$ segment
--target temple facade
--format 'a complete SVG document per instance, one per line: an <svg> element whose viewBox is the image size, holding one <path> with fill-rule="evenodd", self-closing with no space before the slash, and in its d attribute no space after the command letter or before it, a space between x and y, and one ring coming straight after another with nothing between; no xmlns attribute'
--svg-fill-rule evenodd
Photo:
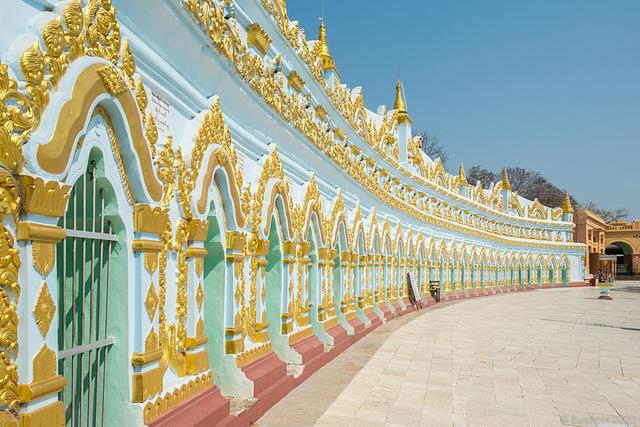
<svg viewBox="0 0 640 427"><path fill-rule="evenodd" d="M389 83L390 108L366 109L362 89L343 85L324 24L308 34L288 17L284 0L160 0L153 2L118 0L16 0L0 5L0 288L2 293L0 335L0 425L158 425L234 423L248 424L306 377L376 326L412 309L406 279L410 272L425 304L432 304L429 282L439 287L444 300L582 283L585 245L573 242L570 203L554 210L513 193L506 174L496 183L467 183L462 165L458 174L448 174L438 159L428 158L411 132L412 121L403 101L401 83ZM229 397L241 396L253 403L237 414L229 413Z"/></svg>

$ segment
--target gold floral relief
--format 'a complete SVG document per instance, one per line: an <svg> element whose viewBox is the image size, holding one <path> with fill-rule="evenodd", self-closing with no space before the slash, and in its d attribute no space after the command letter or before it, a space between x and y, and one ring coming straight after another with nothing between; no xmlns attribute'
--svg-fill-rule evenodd
<svg viewBox="0 0 640 427"><path fill-rule="evenodd" d="M65 184L61 184L56 181L45 181L41 178L30 175L20 175L20 181L24 193L23 208L24 212L36 214L51 217L60 217L65 213L67 202L70 196L68 193L72 185Z"/></svg>
<svg viewBox="0 0 640 427"><path fill-rule="evenodd" d="M196 268L196 272L199 278L200 277L201 277L203 273L204 269L204 258L202 257L198 257L195 261Z"/></svg>
<svg viewBox="0 0 640 427"><path fill-rule="evenodd" d="M55 304L51 297L46 282L43 281L43 283L37 298L33 312L38 326L44 338L46 338L51 322L56 310Z"/></svg>
<svg viewBox="0 0 640 427"><path fill-rule="evenodd" d="M128 88L126 83L120 74L115 66L106 66L96 70L96 71L99 76L102 80L104 85L108 92L112 95L117 96L125 92Z"/></svg>
<svg viewBox="0 0 640 427"><path fill-rule="evenodd" d="M198 286L196 293L196 300L198 308L198 311L202 311L202 307L204 296L202 285L202 281L199 281Z"/></svg>
<svg viewBox="0 0 640 427"><path fill-rule="evenodd" d="M18 282L18 273L21 263L18 249L14 248L14 239L10 231L2 223L8 213L16 220L19 200L17 189L17 183L9 171L0 167L0 275L1 279L0 284L0 397L0 405L9 405L13 415L17 414L20 402L18 396L18 380L17 365L12 361L11 354L14 361L17 356L18 348L17 330L18 326L18 316L15 309L20 296L20 286ZM12 291L13 297L12 299L8 291ZM54 374L55 372L55 353L54 355Z"/></svg>
<svg viewBox="0 0 640 427"><path fill-rule="evenodd" d="M33 382L35 383L47 380L56 376L56 364L57 360L56 353L52 350L44 343L41 348L35 356L33 360Z"/></svg>
<svg viewBox="0 0 640 427"><path fill-rule="evenodd" d="M152 326L150 331L145 339L145 352L150 352L150 351L158 349L158 337Z"/></svg>
<svg viewBox="0 0 640 427"><path fill-rule="evenodd" d="M145 300L145 306L150 320L152 321L155 316L156 309L159 301L153 282L151 282Z"/></svg>
<svg viewBox="0 0 640 427"><path fill-rule="evenodd" d="M44 53L37 40L20 56L20 68L26 80L24 88L27 95L20 92L15 80L9 77L7 67L0 63L0 110L5 110L10 114L3 114L0 118L0 161L13 172L20 173L23 164L22 145L28 141L31 135L39 126L42 115L50 101L50 89L57 90L59 81L65 74L69 64L88 53L106 59L115 64L120 56L121 40L115 9L110 6L110 2L102 2L98 0L90 0L84 16L80 1L77 0L66 5L63 12L64 27L60 15L43 27ZM107 74L107 81L112 82L111 75ZM84 27L87 33L81 33Z"/></svg>
<svg viewBox="0 0 640 427"><path fill-rule="evenodd" d="M149 274L153 275L158 265L158 254L157 252L145 251L144 254L144 264L146 269L149 273Z"/></svg>
<svg viewBox="0 0 640 427"><path fill-rule="evenodd" d="M50 242L33 241L32 244L33 262L38 271L45 277L49 274L55 264L55 244Z"/></svg>

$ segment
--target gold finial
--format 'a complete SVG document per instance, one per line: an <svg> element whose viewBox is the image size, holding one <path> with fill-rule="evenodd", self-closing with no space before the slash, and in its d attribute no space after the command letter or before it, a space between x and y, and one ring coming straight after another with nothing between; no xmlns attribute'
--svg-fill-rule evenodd
<svg viewBox="0 0 640 427"><path fill-rule="evenodd" d="M398 81L396 87L396 98L393 107L396 111L397 109L399 113L407 113L406 109L405 104L402 97L402 86L399 80Z"/></svg>
<svg viewBox="0 0 640 427"><path fill-rule="evenodd" d="M564 200L562 204L562 209L563 213L572 213L575 211L574 210L571 205L569 198L568 191L567 193L566 191Z"/></svg>
<svg viewBox="0 0 640 427"><path fill-rule="evenodd" d="M399 80L396 86L396 97L395 101L393 105L393 109L398 111L398 123L407 123L405 122L411 123L411 119L409 117L402 95L402 85Z"/></svg>
<svg viewBox="0 0 640 427"><path fill-rule="evenodd" d="M332 69L337 72L335 62L329 53L329 50L326 41L326 30L324 25L323 18L320 18L321 24L319 30L319 35L320 51L319 56L322 61L322 68L326 71Z"/></svg>
<svg viewBox="0 0 640 427"><path fill-rule="evenodd" d="M467 186L469 185L467 181L465 176L463 164L461 163L458 177L459 185L463 185Z"/></svg>
<svg viewBox="0 0 640 427"><path fill-rule="evenodd" d="M511 186L508 179L507 174L506 167L504 167L502 173L502 180L501 180L503 187L504 188L502 189L511 190Z"/></svg>

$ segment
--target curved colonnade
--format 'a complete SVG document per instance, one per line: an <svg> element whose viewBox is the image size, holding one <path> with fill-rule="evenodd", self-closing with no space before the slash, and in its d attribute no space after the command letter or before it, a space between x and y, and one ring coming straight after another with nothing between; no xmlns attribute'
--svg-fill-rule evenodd
<svg viewBox="0 0 640 427"><path fill-rule="evenodd" d="M379 324L411 310L405 277L411 272L425 301L431 304L429 281L438 281L444 300L580 283L585 246L572 243L571 205L551 209L512 193L507 176L485 189L467 184L462 166L458 175L447 174L440 162L425 157L412 133L398 82L393 110L367 111L360 88L352 90L342 85L321 24L319 41L310 43L296 22L289 22L284 1L166 0L157 4L100 0L61 2L38 1L12 4L6 14L13 24L0 30L0 145L3 245L1 272L3 301L1 405L4 424L169 424L176 421L246 423L255 419L296 384ZM229 402L221 395L257 398L253 406L236 417L229 415Z"/></svg>

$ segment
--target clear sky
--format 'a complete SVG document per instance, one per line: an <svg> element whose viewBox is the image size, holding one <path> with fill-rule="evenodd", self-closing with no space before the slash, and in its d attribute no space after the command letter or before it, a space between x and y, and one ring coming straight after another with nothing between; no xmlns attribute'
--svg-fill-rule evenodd
<svg viewBox="0 0 640 427"><path fill-rule="evenodd" d="M538 170L554 184L569 191L581 203L592 201L603 209L628 208L632 213L630 220L640 219L640 1L636 0L482 0L407 0L400 2L369 0L325 0L324 11L328 47L345 84L351 87L362 86L365 105L374 112L381 103L391 108L394 100L398 65L413 126L437 134L450 155L449 170L455 172L462 161L467 169L477 164L495 172L505 165ZM289 20L299 21L309 40L317 39L322 0L287 0Z"/></svg>

